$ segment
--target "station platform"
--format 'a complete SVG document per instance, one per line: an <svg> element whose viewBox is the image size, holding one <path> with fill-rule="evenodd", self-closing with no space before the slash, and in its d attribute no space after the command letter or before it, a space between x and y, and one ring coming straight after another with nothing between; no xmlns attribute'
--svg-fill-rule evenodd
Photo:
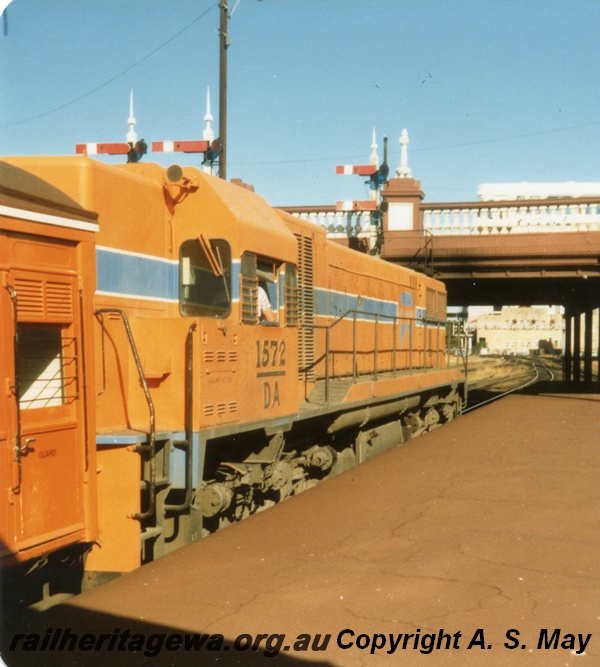
<svg viewBox="0 0 600 667"><path fill-rule="evenodd" d="M600 666L600 394L548 394L513 395L464 416L275 507L42 614L18 618L4 635L3 658L7 665L293 665L312 664L350 666L393 664L415 666Z"/></svg>

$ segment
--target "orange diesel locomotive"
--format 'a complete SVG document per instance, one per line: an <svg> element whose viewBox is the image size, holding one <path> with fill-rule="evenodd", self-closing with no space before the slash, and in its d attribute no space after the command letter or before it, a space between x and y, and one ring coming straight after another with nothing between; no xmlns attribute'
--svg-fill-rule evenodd
<svg viewBox="0 0 600 667"><path fill-rule="evenodd" d="M85 157L5 158L2 169L0 246L1 370L4 386L0 401L2 462L3 562L31 560L72 544L88 550L86 568L92 572L124 572L295 493L458 415L464 402L465 382L458 370L445 368L446 292L441 282L330 242L321 228L272 207L251 191L190 168L143 163L110 166ZM275 319L260 318L258 293L267 292Z"/></svg>

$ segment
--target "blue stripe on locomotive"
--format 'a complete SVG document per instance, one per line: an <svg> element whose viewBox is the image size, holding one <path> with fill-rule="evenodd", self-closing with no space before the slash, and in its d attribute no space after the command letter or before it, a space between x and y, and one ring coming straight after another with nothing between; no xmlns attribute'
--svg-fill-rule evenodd
<svg viewBox="0 0 600 667"><path fill-rule="evenodd" d="M379 321L392 323L394 318L398 317L398 304L393 302L369 297L327 290L322 288L315 288L314 292L315 300L315 315L338 318L351 311L357 311L357 319L363 321L375 321L377 315L381 316Z"/></svg>
<svg viewBox="0 0 600 667"><path fill-rule="evenodd" d="M170 260L138 254L97 247L97 292L124 297L157 300L178 303L179 287L178 263ZM380 316L382 322L392 322L394 317L398 317L398 303L363 296L359 299L358 295L343 293L316 287L314 290L315 314L333 318L341 317L350 311L357 310L359 321L375 321L376 315ZM240 270L240 262L235 260L232 264L232 301L239 301L240 288L239 284ZM405 307L413 307L413 297L412 293L401 291L400 296L400 304ZM280 303L283 302L283 281L280 281ZM423 309L417 309L417 320L423 318ZM404 339L404 330L400 335Z"/></svg>
<svg viewBox="0 0 600 667"><path fill-rule="evenodd" d="M97 248L97 291L116 295L176 302L178 298L178 265L170 262L146 256L115 252L109 249Z"/></svg>
<svg viewBox="0 0 600 667"><path fill-rule="evenodd" d="M97 291L106 294L124 297L157 300L177 303L179 298L179 263L160 258L125 252L121 252L106 248L97 248ZM235 260L232 264L232 301L239 301L239 286L240 262Z"/></svg>

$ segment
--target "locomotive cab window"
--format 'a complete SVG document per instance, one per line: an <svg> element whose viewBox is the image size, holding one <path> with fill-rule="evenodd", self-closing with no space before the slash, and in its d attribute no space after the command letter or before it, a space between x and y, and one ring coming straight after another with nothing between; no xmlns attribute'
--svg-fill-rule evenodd
<svg viewBox="0 0 600 667"><path fill-rule="evenodd" d="M242 257L241 266L242 321L248 324L254 324L259 323L269 325L277 325L279 321L279 265L272 260L259 257L253 253L244 253Z"/></svg>
<svg viewBox="0 0 600 667"><path fill-rule="evenodd" d="M186 241L181 245L180 254L180 270L179 289L180 311L183 316L199 316L223 318L228 316L231 310L231 249L228 242L223 239L209 239L201 234L198 238Z"/></svg>

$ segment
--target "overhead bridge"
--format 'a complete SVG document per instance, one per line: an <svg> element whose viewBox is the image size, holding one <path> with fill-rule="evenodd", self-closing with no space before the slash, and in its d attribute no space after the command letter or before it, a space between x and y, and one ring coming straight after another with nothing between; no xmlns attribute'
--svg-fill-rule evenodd
<svg viewBox="0 0 600 667"><path fill-rule="evenodd" d="M454 306L485 305L560 305L564 307L566 324L565 379L593 385L592 359L600 357L600 332L593 332L593 312L600 307L600 197L582 197L448 203L425 203L420 181L409 178L395 178L389 180L382 194L388 208L381 221L375 220L370 211L353 211L341 212L333 207L293 207L286 209L324 226L330 237L354 247L376 253L385 259L431 275L445 282L448 290L448 304Z"/></svg>

